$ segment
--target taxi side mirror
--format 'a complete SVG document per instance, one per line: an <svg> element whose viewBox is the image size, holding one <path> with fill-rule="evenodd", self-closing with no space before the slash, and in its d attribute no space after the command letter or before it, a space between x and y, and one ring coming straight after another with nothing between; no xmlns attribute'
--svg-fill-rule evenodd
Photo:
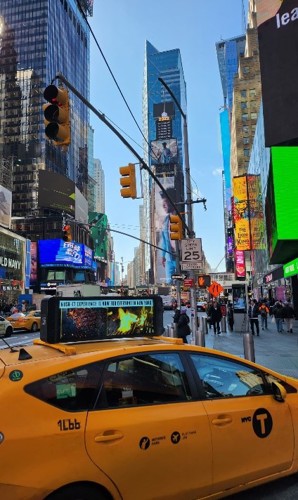
<svg viewBox="0 0 298 500"><path fill-rule="evenodd" d="M279 383L275 381L273 381L272 384L273 396L276 401L280 402L284 402L286 398L287 394L286 389Z"/></svg>

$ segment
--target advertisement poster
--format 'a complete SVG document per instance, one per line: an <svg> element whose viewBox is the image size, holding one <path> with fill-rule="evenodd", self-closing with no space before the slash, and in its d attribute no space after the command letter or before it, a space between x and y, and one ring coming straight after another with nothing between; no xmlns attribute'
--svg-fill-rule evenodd
<svg viewBox="0 0 298 500"><path fill-rule="evenodd" d="M92 268L93 254L91 249L83 244L75 242L66 242L61 239L55 239L51 240L39 240L39 262L41 266L54 266L68 267Z"/></svg>
<svg viewBox="0 0 298 500"><path fill-rule="evenodd" d="M245 174L244 176L234 177L233 180L233 215L235 230L235 246L237 250L241 250L243 251L251 249L250 238L250 230L248 209L247 190L247 179Z"/></svg>
<svg viewBox="0 0 298 500"><path fill-rule="evenodd" d="M244 251L239 250L235 250L235 274L236 278L245 278L246 276L245 256L245 255Z"/></svg>
<svg viewBox="0 0 298 500"><path fill-rule="evenodd" d="M178 156L177 139L166 139L164 140L157 140L151 142L151 165L172 165L178 163Z"/></svg>
<svg viewBox="0 0 298 500"><path fill-rule="evenodd" d="M0 224L5 227L10 228L11 220L12 194L13 193L1 185L0 186Z"/></svg>
<svg viewBox="0 0 298 500"><path fill-rule="evenodd" d="M265 143L266 147L283 144L289 141L295 141L298 136L298 96L297 92L298 84L297 48L298 44L298 0L255 0L257 19L260 63L265 135Z"/></svg>

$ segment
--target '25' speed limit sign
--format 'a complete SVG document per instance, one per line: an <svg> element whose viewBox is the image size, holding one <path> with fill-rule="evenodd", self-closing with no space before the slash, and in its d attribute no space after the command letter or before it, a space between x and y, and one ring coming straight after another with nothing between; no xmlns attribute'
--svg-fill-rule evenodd
<svg viewBox="0 0 298 500"><path fill-rule="evenodd" d="M182 262L197 262L202 261L202 243L201 238L193 238L195 239L190 239L182 240L181 242Z"/></svg>

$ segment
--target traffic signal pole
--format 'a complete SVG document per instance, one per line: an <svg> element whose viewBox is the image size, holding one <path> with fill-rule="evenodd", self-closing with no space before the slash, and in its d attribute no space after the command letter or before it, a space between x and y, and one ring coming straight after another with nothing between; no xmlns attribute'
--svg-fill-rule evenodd
<svg viewBox="0 0 298 500"><path fill-rule="evenodd" d="M160 76L158 79L168 92L173 99L177 107L180 112L183 119L183 130L185 169L186 191L187 218L188 232L188 237L192 239L195 238L195 235L193 223L192 200L189 155L188 138L187 117L176 98L172 91L163 79ZM191 315L191 322L193 337L195 340L198 326L197 317L197 308L196 291L195 274L194 270L190 270L190 277L192 280L192 285L190 289Z"/></svg>
<svg viewBox="0 0 298 500"><path fill-rule="evenodd" d="M60 73L56 73L58 74L53 78L52 83L57 79L62 81L65 85L70 90L112 131L140 162L142 168L148 172L165 196L171 204L179 217L188 234L190 234L190 229L183 219L182 215L180 214L179 210L174 202L168 194L166 190L159 180L137 152L129 143L119 132L106 118L104 114L99 112L69 81Z"/></svg>

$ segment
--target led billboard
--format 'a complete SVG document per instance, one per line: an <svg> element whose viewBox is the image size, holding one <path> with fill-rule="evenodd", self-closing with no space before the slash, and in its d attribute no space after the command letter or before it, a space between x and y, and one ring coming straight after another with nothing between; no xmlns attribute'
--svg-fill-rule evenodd
<svg viewBox="0 0 298 500"><path fill-rule="evenodd" d="M265 143L267 147L291 142L297 144L298 132L298 72L297 57L298 35L298 0L255 0L257 17L260 63L262 87L262 95L264 115Z"/></svg>
<svg viewBox="0 0 298 500"><path fill-rule="evenodd" d="M39 240L38 244L39 248L39 262L40 266L45 267L55 266L56 267L78 267L87 269L92 267L93 259L93 252L90 248L83 244L71 241L72 242L67 242L60 239L54 239L50 240Z"/></svg>
<svg viewBox="0 0 298 500"><path fill-rule="evenodd" d="M39 170L38 206L42 208L51 208L60 212L64 211L68 214L75 216L75 183L65 176L49 171L43 170Z"/></svg>
<svg viewBox="0 0 298 500"><path fill-rule="evenodd" d="M164 140L157 140L151 142L151 152L150 150L151 158L151 165L172 165L178 163L178 156L177 139L166 139Z"/></svg>
<svg viewBox="0 0 298 500"><path fill-rule="evenodd" d="M270 260L270 264L283 264L297 257L298 251L298 184L297 180L298 164L298 147L291 147L281 146L281 147L271 147L271 162L267 188L266 203L266 217L268 245Z"/></svg>
<svg viewBox="0 0 298 500"><path fill-rule="evenodd" d="M10 228L11 222L11 217L12 197L12 192L7 189L1 185L0 186L0 224L5 227Z"/></svg>

